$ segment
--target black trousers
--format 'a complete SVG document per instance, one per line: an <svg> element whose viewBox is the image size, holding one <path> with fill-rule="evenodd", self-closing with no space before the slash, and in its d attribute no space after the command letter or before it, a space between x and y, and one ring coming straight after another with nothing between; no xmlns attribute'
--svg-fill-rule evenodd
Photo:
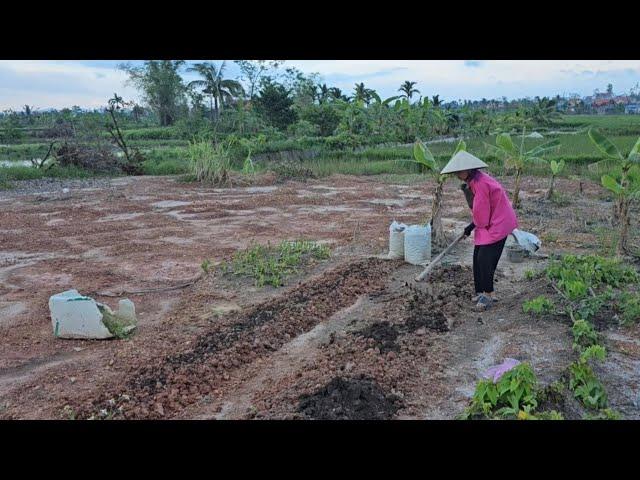
<svg viewBox="0 0 640 480"><path fill-rule="evenodd" d="M493 244L474 246L473 263L473 269L475 289L476 294L484 292L490 293L494 291L493 285L495 272L500 258L502 254L507 237Z"/></svg>

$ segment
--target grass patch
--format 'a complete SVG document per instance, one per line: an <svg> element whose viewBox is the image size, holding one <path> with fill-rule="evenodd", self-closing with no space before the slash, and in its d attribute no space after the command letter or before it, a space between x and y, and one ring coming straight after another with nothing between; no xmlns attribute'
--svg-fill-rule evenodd
<svg viewBox="0 0 640 480"><path fill-rule="evenodd" d="M256 286L261 287L268 285L278 287L283 285L286 277L296 272L298 266L303 262L307 262L311 260L322 260L330 257L330 247L313 242L297 240L295 241L283 241L276 247L257 245L252 246L247 249L234 253L231 262L224 262L221 266L222 272L254 278Z"/></svg>
<svg viewBox="0 0 640 480"><path fill-rule="evenodd" d="M549 299L544 296L539 296L534 299L527 301L523 303L523 313L532 313L540 315L552 312L555 306L553 302Z"/></svg>
<svg viewBox="0 0 640 480"><path fill-rule="evenodd" d="M54 166L47 170L24 166L12 166L8 167L0 167L0 189L8 189L13 187L10 182L14 181L31 180L47 178L87 178L96 175L85 170L75 166L59 167L61 166Z"/></svg>
<svg viewBox="0 0 640 480"><path fill-rule="evenodd" d="M227 147L221 144L214 145L208 141L191 142L188 149L189 167L189 173L195 176L197 181L209 183L222 186L229 184L230 180L229 173L231 169L231 158Z"/></svg>

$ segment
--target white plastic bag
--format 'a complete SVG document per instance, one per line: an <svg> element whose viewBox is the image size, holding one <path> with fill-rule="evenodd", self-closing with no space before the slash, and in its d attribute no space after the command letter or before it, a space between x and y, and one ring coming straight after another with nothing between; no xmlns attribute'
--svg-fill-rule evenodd
<svg viewBox="0 0 640 480"><path fill-rule="evenodd" d="M394 220L390 226L389 232L389 249L388 258L393 259L397 259L404 258L404 235L407 225L399 223Z"/></svg>
<svg viewBox="0 0 640 480"><path fill-rule="evenodd" d="M512 233L518 244L523 248L531 253L535 252L541 247L541 243L540 239L531 233L522 231L515 228Z"/></svg>
<svg viewBox="0 0 640 480"><path fill-rule="evenodd" d="M416 265L424 264L430 260L431 256L431 225L421 226L423 225L412 225L406 228L404 238L404 255L405 261L411 264Z"/></svg>

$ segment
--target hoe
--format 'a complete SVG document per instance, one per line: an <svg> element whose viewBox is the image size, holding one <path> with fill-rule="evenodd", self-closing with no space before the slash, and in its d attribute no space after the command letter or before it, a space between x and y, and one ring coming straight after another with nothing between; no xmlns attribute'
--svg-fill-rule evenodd
<svg viewBox="0 0 640 480"><path fill-rule="evenodd" d="M461 240L465 238L464 232L456 238L451 244L429 263L429 264L415 279L416 282L419 282L425 279L444 256L454 248Z"/></svg>

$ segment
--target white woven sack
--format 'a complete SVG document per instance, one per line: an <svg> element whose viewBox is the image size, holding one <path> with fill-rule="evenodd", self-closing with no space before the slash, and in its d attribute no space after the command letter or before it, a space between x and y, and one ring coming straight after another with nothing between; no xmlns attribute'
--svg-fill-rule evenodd
<svg viewBox="0 0 640 480"><path fill-rule="evenodd" d="M389 249L388 258L393 259L399 259L404 258L404 233L407 227L405 224L399 223L394 220L390 226L389 233Z"/></svg>
<svg viewBox="0 0 640 480"><path fill-rule="evenodd" d="M404 244L404 257L406 262L415 265L422 265L429 261L431 257L431 226L413 225L405 229Z"/></svg>

